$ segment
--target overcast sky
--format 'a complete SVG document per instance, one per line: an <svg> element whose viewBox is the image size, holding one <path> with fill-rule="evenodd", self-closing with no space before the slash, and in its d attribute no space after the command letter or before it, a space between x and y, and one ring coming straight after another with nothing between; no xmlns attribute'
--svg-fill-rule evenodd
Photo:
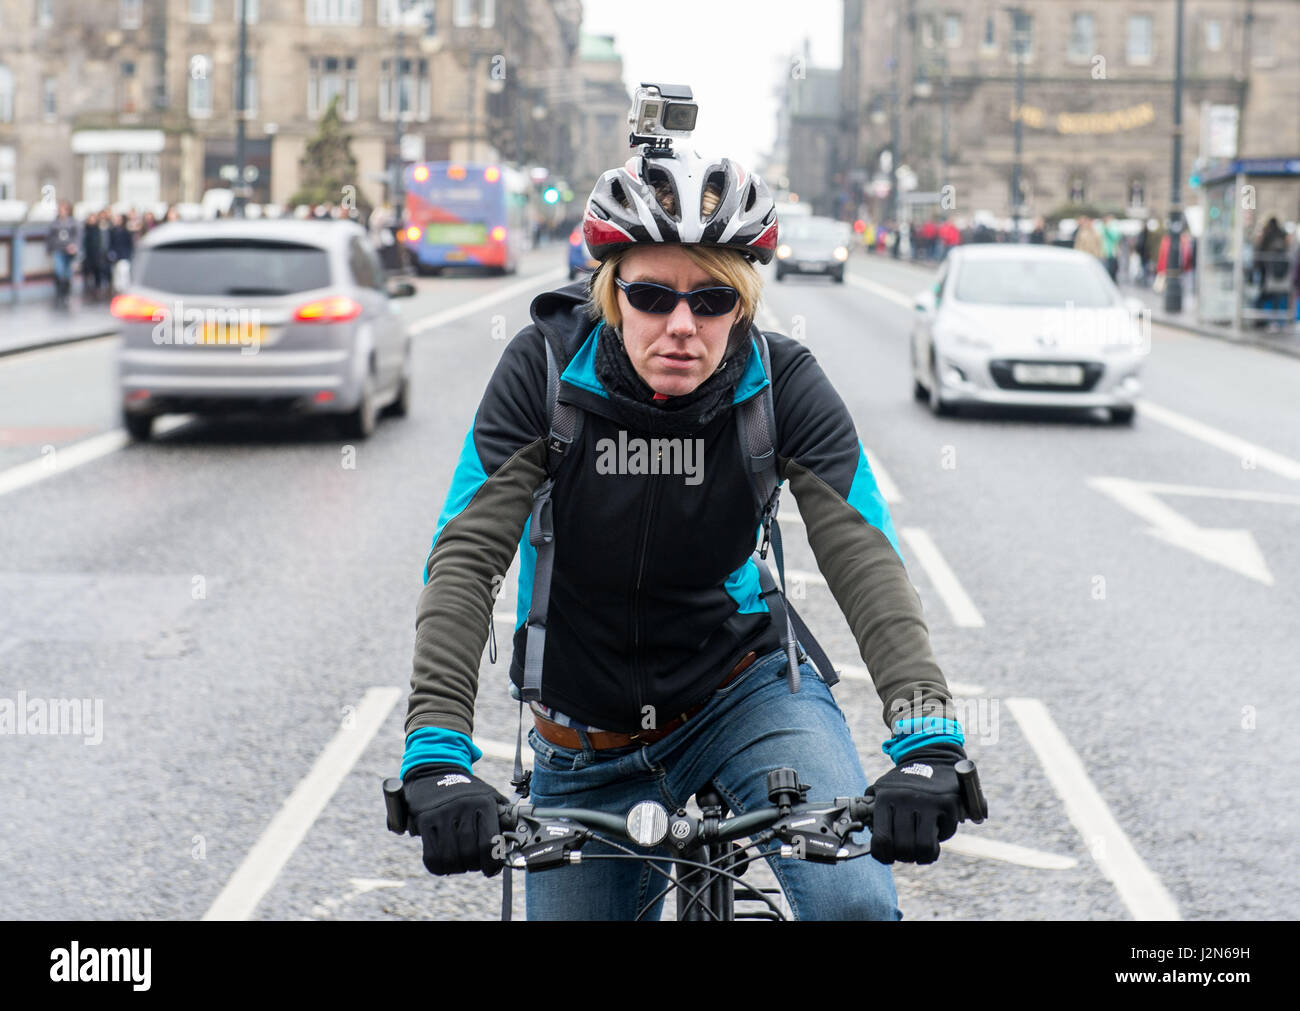
<svg viewBox="0 0 1300 1011"><path fill-rule="evenodd" d="M641 81L689 84L701 108L693 138L700 153L727 155L753 169L760 153L767 153L775 137L777 107L773 89L789 74L790 56L802 54L804 37L809 38L812 66L839 67L841 54L842 1L834 0L662 0L651 5L620 0L583 0L583 31L613 35L624 65L624 79L630 94Z"/></svg>

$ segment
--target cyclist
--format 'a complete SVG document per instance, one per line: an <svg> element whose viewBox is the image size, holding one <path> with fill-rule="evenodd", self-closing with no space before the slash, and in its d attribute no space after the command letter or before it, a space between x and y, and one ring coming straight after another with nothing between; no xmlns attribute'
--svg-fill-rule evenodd
<svg viewBox="0 0 1300 1011"><path fill-rule="evenodd" d="M521 575L511 679L523 687L531 640L528 617L537 551L528 540L534 490L548 478L547 345L562 370L559 399L582 408L582 426L556 475L552 495L554 548L539 700L530 702L534 756L530 801L538 806L576 806L621 812L648 798L675 809L711 781L737 814L767 804L765 774L782 765L798 769L813 801L860 794L869 786L844 717L813 664L801 663L802 690L787 689L787 659L751 559L760 517L736 427L737 404L772 387L778 467L796 499L818 564L846 618L882 701L895 768L878 779L872 855L837 865L770 859L796 918L901 919L889 862L932 862L957 825L959 796L954 764L965 757L949 691L930 647L920 601L905 572L891 520L845 406L808 348L785 336L770 334L770 377L757 350L754 320L763 284L754 262L770 263L778 235L773 201L766 184L733 161L679 151L667 156L637 156L600 177L586 204L583 235L599 266L586 289L581 281L538 296L531 304L532 321L505 348L465 440L425 566L402 766L403 791L432 874L501 870L493 849L500 793L472 773L474 702L493 598L520 544ZM631 919L663 882L644 861L605 859L526 877L528 918Z"/></svg>

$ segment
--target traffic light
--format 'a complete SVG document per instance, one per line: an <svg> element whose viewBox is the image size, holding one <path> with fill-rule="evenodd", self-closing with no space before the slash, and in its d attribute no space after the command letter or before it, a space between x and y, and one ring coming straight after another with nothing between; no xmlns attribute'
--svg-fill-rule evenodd
<svg viewBox="0 0 1300 1011"><path fill-rule="evenodd" d="M554 186L549 186L542 192L542 197L545 203L549 205L554 205L559 199L559 190Z"/></svg>

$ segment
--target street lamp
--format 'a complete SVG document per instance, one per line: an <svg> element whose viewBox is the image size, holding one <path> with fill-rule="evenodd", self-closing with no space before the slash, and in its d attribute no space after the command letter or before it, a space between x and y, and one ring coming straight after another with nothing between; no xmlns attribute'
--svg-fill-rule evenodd
<svg viewBox="0 0 1300 1011"><path fill-rule="evenodd" d="M1168 227L1169 245L1166 262L1165 313L1182 313L1181 238L1184 225L1181 196L1182 115L1184 0L1176 0L1176 33L1173 111L1172 178Z"/></svg>
<svg viewBox="0 0 1300 1011"><path fill-rule="evenodd" d="M1024 41L1024 10L1018 7L1006 7L1006 11L1012 18L1012 43L1016 69L1016 88L1014 134L1014 157L1011 196L1014 242L1021 242L1020 217L1022 162L1023 139Z"/></svg>

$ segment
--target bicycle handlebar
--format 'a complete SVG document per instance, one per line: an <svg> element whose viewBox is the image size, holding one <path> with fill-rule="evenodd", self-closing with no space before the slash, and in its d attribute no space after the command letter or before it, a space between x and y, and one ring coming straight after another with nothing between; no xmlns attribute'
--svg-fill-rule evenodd
<svg viewBox="0 0 1300 1011"><path fill-rule="evenodd" d="M759 834L762 842L781 838L780 856L832 863L869 854L870 846L850 841L850 833L872 826L874 810L874 787L861 797L840 797L831 802L804 802L808 787L800 784L793 769L778 769L768 775L769 796L773 806L741 815L722 818L709 813L697 818L681 810L672 814L653 801L637 805L625 816L582 808L539 808L523 802L497 805L501 829L496 856L514 868L536 871L581 860L580 846L599 830L641 846L665 845L681 854L698 844L725 843ZM965 758L956 765L960 794L959 820L980 823L989 815L974 763ZM417 834L407 808L400 778L390 777L383 783L390 832ZM635 836L630 828L635 817L641 832Z"/></svg>

